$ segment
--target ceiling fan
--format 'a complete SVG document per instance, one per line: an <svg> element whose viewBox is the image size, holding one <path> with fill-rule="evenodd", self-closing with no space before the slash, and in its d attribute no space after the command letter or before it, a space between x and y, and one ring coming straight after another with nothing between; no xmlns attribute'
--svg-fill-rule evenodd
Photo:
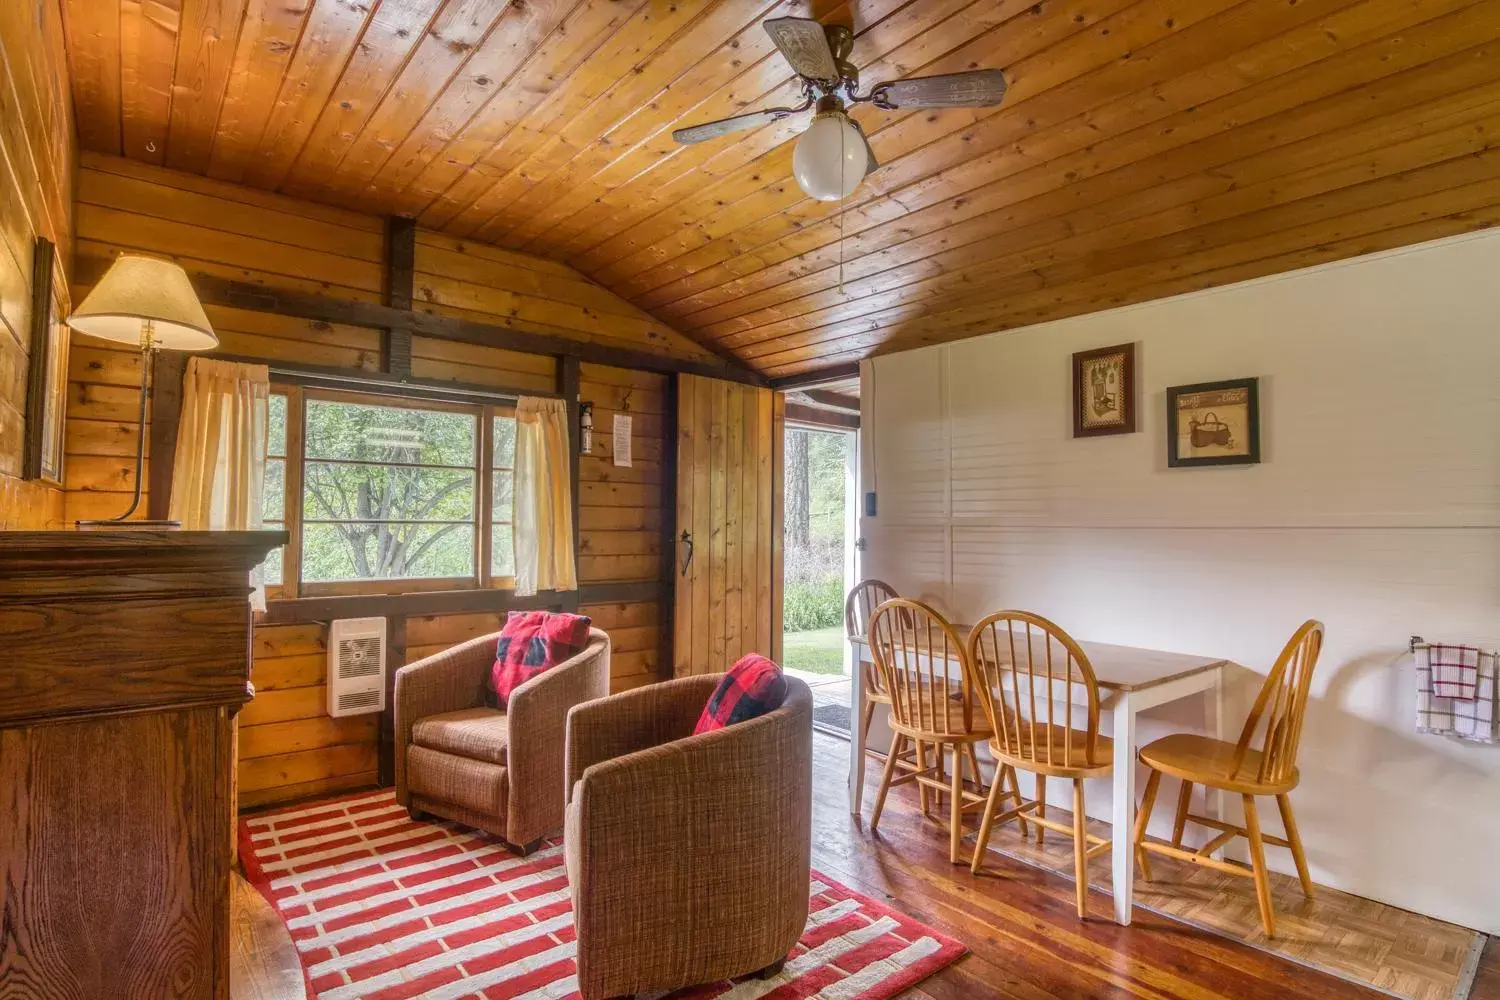
<svg viewBox="0 0 1500 1000"><path fill-rule="evenodd" d="M764 21L765 29L785 59L801 78L804 102L795 107L769 108L673 131L673 139L682 144L698 143L737 131L754 128L814 109L816 114L794 149L793 172L801 188L814 199L833 202L848 196L861 180L880 165L859 125L845 112L846 104L869 103L886 110L905 109L996 106L1002 102L1007 84L1001 69L986 69L884 82L860 96L858 70L849 60L854 40L851 29L795 16Z"/></svg>

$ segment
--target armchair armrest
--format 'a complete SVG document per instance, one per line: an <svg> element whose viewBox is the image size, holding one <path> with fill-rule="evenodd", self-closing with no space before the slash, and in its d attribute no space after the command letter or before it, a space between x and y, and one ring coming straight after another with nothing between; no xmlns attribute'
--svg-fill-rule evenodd
<svg viewBox="0 0 1500 1000"><path fill-rule="evenodd" d="M704 675L676 679L646 686L576 706L569 712L567 726L566 796L571 802L573 786L590 766L690 736L697 720L720 679L720 675Z"/></svg>
<svg viewBox="0 0 1500 1000"><path fill-rule="evenodd" d="M522 684L513 691L507 703L509 743L508 756L510 799L507 824L516 837L523 837L522 843L547 832L561 828L564 790L559 783L565 773L566 726L571 707L606 696L609 690L611 642L606 632L591 628L589 643L583 651Z"/></svg>
<svg viewBox="0 0 1500 1000"><path fill-rule="evenodd" d="M474 707L483 703L486 677L494 661L498 632L476 638L398 669L395 675L394 700L395 752L395 779L397 799L404 805L408 804L406 785L406 759L413 726L420 719L432 715Z"/></svg>

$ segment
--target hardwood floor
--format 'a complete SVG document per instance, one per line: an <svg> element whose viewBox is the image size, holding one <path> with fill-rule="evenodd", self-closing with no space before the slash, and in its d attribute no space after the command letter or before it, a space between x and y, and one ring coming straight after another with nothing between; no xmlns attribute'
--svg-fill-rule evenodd
<svg viewBox="0 0 1500 1000"><path fill-rule="evenodd" d="M983 876L948 863L948 834L938 822L921 817L907 789L893 792L878 834L848 814L844 784L847 744L819 733L814 737L815 779L813 866L827 875L902 910L963 941L972 953L907 993L906 1000L1019 1000L1146 997L1155 1000L1284 1000L1288 997L1348 1000L1386 995L1139 908L1130 929L1113 924L1108 896L1096 890L1090 892L1091 919L1080 922L1074 912L1072 880L994 853ZM252 888L236 876L233 936L233 1000L303 1000L302 983L292 945L276 916ZM1491 940L1470 1000L1500 1000L1500 948Z"/></svg>

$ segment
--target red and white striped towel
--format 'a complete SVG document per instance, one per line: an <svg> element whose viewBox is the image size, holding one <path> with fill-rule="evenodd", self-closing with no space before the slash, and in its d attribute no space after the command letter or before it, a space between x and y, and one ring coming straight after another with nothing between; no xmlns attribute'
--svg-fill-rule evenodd
<svg viewBox="0 0 1500 1000"><path fill-rule="evenodd" d="M241 857L251 880L282 915L301 957L311 996L324 1000L402 1000L415 997L550 1000L577 997L572 916L561 843L553 840L529 858L516 858L494 837L453 824L414 822L386 790L243 819L240 829ZM679 1000L748 1000L774 993L776 1000L888 1000L965 954L959 942L814 872L808 926L782 973L768 981L726 982L677 992Z"/></svg>
<svg viewBox="0 0 1500 1000"><path fill-rule="evenodd" d="M1432 694L1437 697L1461 700L1475 700L1477 691L1480 649L1463 645L1429 644L1428 654L1431 676Z"/></svg>

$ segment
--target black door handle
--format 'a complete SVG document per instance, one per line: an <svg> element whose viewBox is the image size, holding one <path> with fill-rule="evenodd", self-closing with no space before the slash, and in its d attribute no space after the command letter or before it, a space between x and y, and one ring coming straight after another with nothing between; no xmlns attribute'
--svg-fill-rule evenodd
<svg viewBox="0 0 1500 1000"><path fill-rule="evenodd" d="M690 565L693 557L694 549L693 537L689 531L683 530L680 541L686 546L686 552L682 563L681 576L686 577Z"/></svg>

